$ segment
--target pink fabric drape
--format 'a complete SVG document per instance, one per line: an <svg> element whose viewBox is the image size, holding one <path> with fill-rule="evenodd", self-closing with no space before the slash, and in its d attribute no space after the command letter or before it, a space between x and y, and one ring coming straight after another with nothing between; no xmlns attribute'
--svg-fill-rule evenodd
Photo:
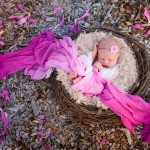
<svg viewBox="0 0 150 150"><path fill-rule="evenodd" d="M150 104L145 102L143 99L138 96L134 96L129 94L123 93L108 81L104 80L98 72L98 70L94 67L92 72L85 76L85 65L78 59L77 54L77 48L71 38L67 37L63 39L56 39L51 31L48 30L35 38L31 41L29 45L15 52L3 55L0 55L0 79L2 79L13 73L17 72L20 70L25 69L25 75L30 75L32 79L42 79L46 77L50 69L57 68L61 69L69 73L74 71L78 73L79 76L82 76L82 79L77 83L70 87L76 91L79 91L85 94L89 97L95 96L95 95L99 97L103 103L119 116L127 129L134 133L134 128L135 126L143 124L144 128L141 134L145 142L150 142Z"/></svg>

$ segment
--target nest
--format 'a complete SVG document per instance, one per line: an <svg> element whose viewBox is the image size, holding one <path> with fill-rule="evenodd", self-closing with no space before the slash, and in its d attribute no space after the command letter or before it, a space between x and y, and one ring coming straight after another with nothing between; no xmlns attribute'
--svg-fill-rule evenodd
<svg viewBox="0 0 150 150"><path fill-rule="evenodd" d="M60 81L56 80L57 73L58 72L54 71L51 76L50 79L50 85L53 96L56 100L56 101L60 106L60 107L73 121L82 122L87 124L91 123L95 123L101 125L103 125L109 127L119 127L123 126L123 125L119 117L110 110L102 110L94 106L92 106L81 104L77 104L74 99L72 99L67 91ZM129 91L129 93L138 95L144 98L145 98L145 94L149 85L148 86L149 80L149 65L148 56L144 46L140 43L139 43L130 36L112 29L106 28L99 28L101 29L97 29L97 31L102 31L108 33L112 32L111 33L115 36L119 38L123 38L128 45L134 53L137 65L138 71L138 76L137 80L132 86ZM73 40L77 38L79 34L75 34L71 36ZM84 32L86 33L93 32L96 30L94 29L90 30L85 30Z"/></svg>

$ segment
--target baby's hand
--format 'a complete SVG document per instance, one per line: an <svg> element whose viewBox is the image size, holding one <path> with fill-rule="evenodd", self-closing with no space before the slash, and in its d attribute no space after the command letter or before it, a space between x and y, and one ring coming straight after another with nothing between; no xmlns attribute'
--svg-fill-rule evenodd
<svg viewBox="0 0 150 150"><path fill-rule="evenodd" d="M77 72L73 72L69 74L69 76L70 80L74 83L76 83L81 80L81 77L77 75L79 74L75 73Z"/></svg>
<svg viewBox="0 0 150 150"><path fill-rule="evenodd" d="M71 82L75 83L79 82L81 79L81 77L78 77L76 78Z"/></svg>
<svg viewBox="0 0 150 150"><path fill-rule="evenodd" d="M103 69L104 68L100 62L99 61L95 61L97 62L94 62L93 66L95 66L99 71Z"/></svg>
<svg viewBox="0 0 150 150"><path fill-rule="evenodd" d="M73 79L77 78L77 73L75 72L73 72L69 74L69 77L72 82L73 80Z"/></svg>

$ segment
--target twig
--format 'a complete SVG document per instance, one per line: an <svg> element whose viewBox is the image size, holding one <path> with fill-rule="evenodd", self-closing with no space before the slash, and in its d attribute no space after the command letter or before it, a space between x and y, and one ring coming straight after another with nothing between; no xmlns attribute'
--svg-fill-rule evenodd
<svg viewBox="0 0 150 150"><path fill-rule="evenodd" d="M102 24L103 26L106 20L110 14L110 13L115 6L113 3L112 5L108 11L102 23L101 22L101 26Z"/></svg>

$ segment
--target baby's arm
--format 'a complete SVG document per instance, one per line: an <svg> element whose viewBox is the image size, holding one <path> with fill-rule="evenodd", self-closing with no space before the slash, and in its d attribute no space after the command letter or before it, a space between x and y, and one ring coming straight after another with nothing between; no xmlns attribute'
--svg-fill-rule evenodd
<svg viewBox="0 0 150 150"><path fill-rule="evenodd" d="M94 46L94 50L92 52L92 56L93 62L95 60L97 53L97 42Z"/></svg>
<svg viewBox="0 0 150 150"><path fill-rule="evenodd" d="M100 62L99 61L95 61L93 65L94 66L100 71L100 70L104 69L104 68Z"/></svg>

